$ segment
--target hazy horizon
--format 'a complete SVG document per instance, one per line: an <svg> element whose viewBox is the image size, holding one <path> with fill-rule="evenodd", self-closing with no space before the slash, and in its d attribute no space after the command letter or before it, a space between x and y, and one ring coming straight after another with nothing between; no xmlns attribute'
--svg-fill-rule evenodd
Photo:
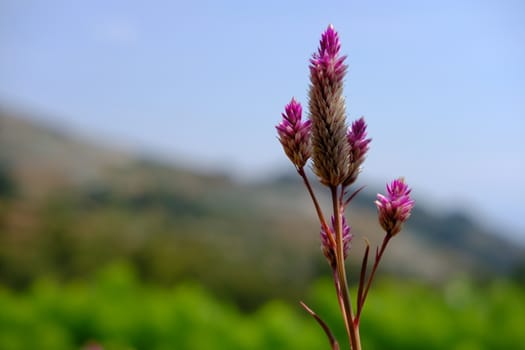
<svg viewBox="0 0 525 350"><path fill-rule="evenodd" d="M254 4L231 1L219 3L202 1L193 3L161 2L142 4L93 2L81 4L61 1L35 2L4 1L0 5L0 102L30 111L39 119L96 138L206 169L218 169L242 178L291 169L276 139L275 128L285 104L294 96L305 106L307 102L308 60L317 47L320 34L331 22L340 33L343 53L348 55L349 72L345 84L349 121L364 115L369 125L369 135L373 140L362 176L374 186L381 185L395 177L405 176L417 198L442 210L460 207L485 223L513 231L517 239L525 242L525 219L522 199L525 195L524 174L525 132L525 3L518 1L467 1L459 3L449 0L423 3L415 1L361 3L339 2L328 5L312 2L270 2Z"/></svg>
<svg viewBox="0 0 525 350"><path fill-rule="evenodd" d="M204 162L168 152L132 142L121 136L90 132L79 128L73 124L65 122L60 122L49 120L49 116L24 108L4 105L0 99L0 110L27 122L51 131L58 132L66 137L110 151L123 152L134 157L149 159L172 166L203 174L226 176L237 182L250 184L276 180L281 176L296 176L294 168L285 158L275 162L275 166L263 168L257 170L248 171L227 164ZM525 244L525 237L520 236L520 226L505 225L498 216L485 213L481 207L476 207L476 203L469 203L468 198L457 197L452 201L448 199L437 198L416 187L413 191L413 196L422 209L433 211L433 214L440 216L461 213L468 215L470 219L476 221L479 225L513 240L521 244ZM365 186L365 192L372 194L378 191L383 191L387 179L374 179L367 173L365 168L359 178L356 186ZM314 174L309 175L315 180ZM374 207L372 201L369 206ZM499 226L500 230L495 229Z"/></svg>

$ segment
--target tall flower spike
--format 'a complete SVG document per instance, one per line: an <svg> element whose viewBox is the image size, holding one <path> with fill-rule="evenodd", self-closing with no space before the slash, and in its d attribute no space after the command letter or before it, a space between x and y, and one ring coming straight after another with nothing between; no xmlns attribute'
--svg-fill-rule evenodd
<svg viewBox="0 0 525 350"><path fill-rule="evenodd" d="M292 98L291 102L285 106L285 113L282 113L282 120L276 127L279 139L287 156L296 167L298 169L302 169L310 157L311 153L310 133L311 129L311 120L302 121L302 105Z"/></svg>
<svg viewBox="0 0 525 350"><path fill-rule="evenodd" d="M332 225L329 229L331 231L327 233L323 226L321 229L321 247L322 251L329 263L334 270L336 266L336 247L331 244L334 240L330 240L328 235L332 235L335 239L335 232L334 228L335 224L335 219L332 215L331 220ZM351 227L347 223L346 219L343 215L342 219L343 235L343 245L344 259L346 259L351 245L351 241L353 236L350 231L351 231Z"/></svg>
<svg viewBox="0 0 525 350"><path fill-rule="evenodd" d="M403 224L409 217L415 201L410 198L411 191L405 183L403 178L395 179L391 184L387 184L387 195L378 194L375 203L377 207L378 211L379 222L388 235L393 236L400 232Z"/></svg>
<svg viewBox="0 0 525 350"><path fill-rule="evenodd" d="M367 126L363 116L361 118L353 122L347 133L347 139L350 146L350 167L348 176L344 183L345 186L348 186L355 182L361 170L361 166L365 159L366 154L369 148L370 138L366 139L367 135L366 130Z"/></svg>
<svg viewBox="0 0 525 350"><path fill-rule="evenodd" d="M310 79L309 102L310 119L312 123L312 148L313 170L324 185L338 186L348 177L350 149L346 136L346 115L345 102L343 94L343 81L347 68L344 62L346 56L339 56L340 44L338 35L331 24L322 35L318 51L314 53L310 61Z"/></svg>

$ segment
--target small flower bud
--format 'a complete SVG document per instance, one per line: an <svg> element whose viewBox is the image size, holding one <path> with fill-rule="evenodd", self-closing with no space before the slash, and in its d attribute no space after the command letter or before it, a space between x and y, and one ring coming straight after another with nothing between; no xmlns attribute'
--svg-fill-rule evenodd
<svg viewBox="0 0 525 350"><path fill-rule="evenodd" d="M344 186L348 186L355 182L361 170L361 166L365 159L366 154L369 148L370 138L366 138L367 135L366 130L367 126L363 116L361 118L353 122L347 133L347 139L350 146L350 167L348 176L344 183Z"/></svg>
<svg viewBox="0 0 525 350"><path fill-rule="evenodd" d="M415 201L410 198L411 191L405 183L403 178L395 179L391 184L387 184L387 195L378 194L375 203L378 210L378 216L380 224L387 234L393 236L400 232L403 224L409 217L412 209L414 207Z"/></svg>
<svg viewBox="0 0 525 350"><path fill-rule="evenodd" d="M322 251L332 268L335 268L336 264L336 247L332 245L332 240L328 239L330 234L333 238L333 241L335 241L335 219L332 215L331 220L332 226L329 228L330 232L326 232L322 226L321 231L321 247ZM346 219L343 215L342 219L342 223L343 231L342 231L344 259L346 259L351 245L351 241L353 236L350 232L351 228L347 223Z"/></svg>
<svg viewBox="0 0 525 350"><path fill-rule="evenodd" d="M302 113L302 105L292 98L291 102L285 106L285 113L282 114L283 119L276 127L279 139L287 156L296 167L298 169L302 169L310 157L311 153L310 133L311 127L311 121L307 120L303 122L301 121Z"/></svg>

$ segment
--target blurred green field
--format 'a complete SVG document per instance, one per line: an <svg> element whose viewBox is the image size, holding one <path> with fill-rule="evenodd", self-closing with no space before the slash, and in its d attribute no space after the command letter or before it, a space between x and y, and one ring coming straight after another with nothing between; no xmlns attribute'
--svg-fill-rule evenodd
<svg viewBox="0 0 525 350"><path fill-rule="evenodd" d="M328 349L328 343L318 326L299 306L271 300L252 313L242 313L233 304L218 299L195 283L181 283L172 288L163 288L139 283L131 268L125 264L114 264L100 271L95 279L89 281L60 284L51 280L41 279L24 293L14 293L6 289L0 289L0 349L12 350L25 349L96 349L96 345L108 350L138 349ZM361 328L364 349L520 349L525 345L525 291L516 285L504 282L496 282L480 287L458 280L438 289L406 281L381 279L372 292L365 310ZM343 332L331 283L327 280L320 280L314 285L305 301L331 324L343 344Z"/></svg>
<svg viewBox="0 0 525 350"><path fill-rule="evenodd" d="M95 147L47 128L0 114L0 350L69 349L95 350L152 349L329 349L328 342L315 321L297 303L302 299L326 320L333 329L345 350L345 337L331 281L321 279L330 274L319 248L319 229L302 184L285 176L251 184L241 183L220 174L201 174L181 167ZM361 328L363 349L525 349L525 248L505 240L458 211L442 216L420 206L415 210L404 231L388 251L363 313ZM352 204L351 222L356 238L349 260L349 280L355 284L357 264L362 260L362 238L380 239L372 194L361 193Z"/></svg>

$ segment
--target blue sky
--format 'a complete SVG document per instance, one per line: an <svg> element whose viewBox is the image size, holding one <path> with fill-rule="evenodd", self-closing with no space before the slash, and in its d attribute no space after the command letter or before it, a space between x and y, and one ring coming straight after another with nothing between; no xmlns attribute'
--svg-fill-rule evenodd
<svg viewBox="0 0 525 350"><path fill-rule="evenodd" d="M216 168L241 176L261 176L289 168L273 130L284 106L293 95L306 105L309 56L315 51L322 31L331 22L340 33L343 52L348 55L349 72L345 91L350 121L364 114L373 142L362 176L376 185L403 174L413 187L416 199L439 208L464 207L490 224L513 230L525 241L524 177L525 165L525 2L521 1L250 1L141 1L52 1L4 0L0 2L0 103L29 109L42 118L105 139L207 169Z"/></svg>

